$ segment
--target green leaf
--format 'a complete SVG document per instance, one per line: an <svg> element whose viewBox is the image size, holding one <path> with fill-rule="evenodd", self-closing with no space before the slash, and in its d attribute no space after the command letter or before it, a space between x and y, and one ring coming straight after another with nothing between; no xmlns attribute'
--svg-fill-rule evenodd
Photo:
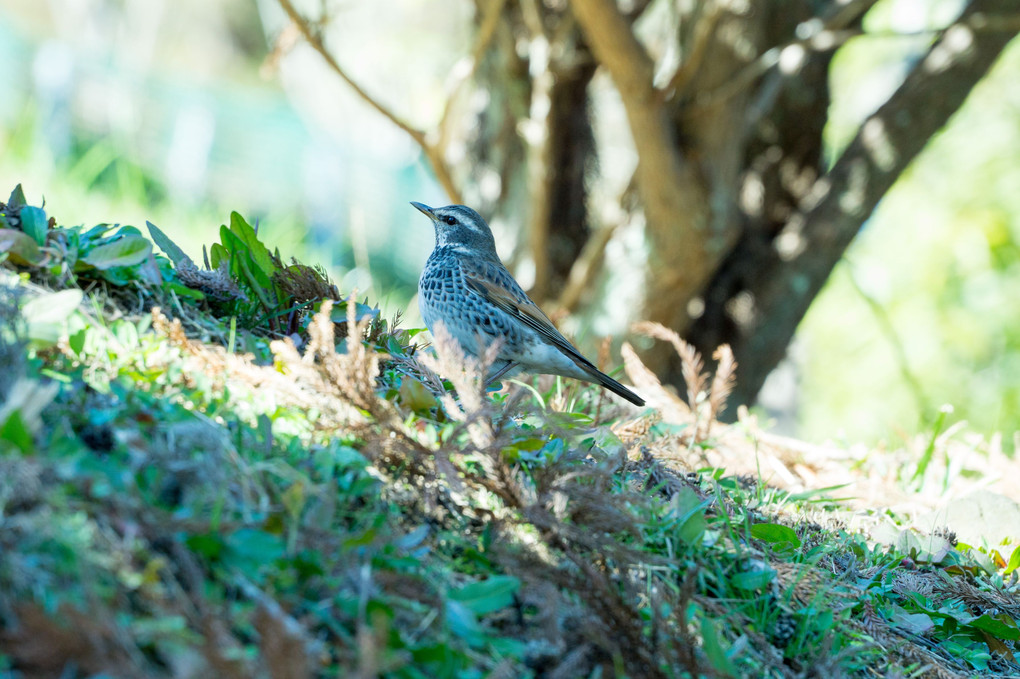
<svg viewBox="0 0 1020 679"><path fill-rule="evenodd" d="M462 604L477 615L483 615L507 607L513 603L513 596L519 590L521 582L518 578L510 576L494 576L485 580L467 585L456 590L450 591L449 598Z"/></svg>
<svg viewBox="0 0 1020 679"><path fill-rule="evenodd" d="M983 630L1000 639L1009 640L1015 640L1020 638L1020 630L1017 629L1016 622L1007 616L992 617L987 614L984 614L979 617L971 621L967 626Z"/></svg>
<svg viewBox="0 0 1020 679"><path fill-rule="evenodd" d="M768 585L775 577L776 571L767 567L764 567L735 574L729 579L732 586L738 589L746 591L753 591L761 589Z"/></svg>
<svg viewBox="0 0 1020 679"><path fill-rule="evenodd" d="M484 645L485 641L484 629L478 621L475 615L468 607L461 603L453 600L447 600L445 609L447 626L453 634L466 642L473 647L478 647Z"/></svg>
<svg viewBox="0 0 1020 679"><path fill-rule="evenodd" d="M19 183L12 192L7 202L8 208L19 208L28 204L27 203L21 184Z"/></svg>
<svg viewBox="0 0 1020 679"><path fill-rule="evenodd" d="M222 536L217 533L209 533L191 535L186 540L186 544L191 551L212 561L219 560L226 547Z"/></svg>
<svg viewBox="0 0 1020 679"><path fill-rule="evenodd" d="M31 433L25 425L19 410L14 410L9 415L0 428L0 440L6 441L12 444L22 453L26 455L31 455L34 451L34 441Z"/></svg>
<svg viewBox="0 0 1020 679"><path fill-rule="evenodd" d="M219 268L222 262L230 262L230 255L226 247L219 243L215 243L210 248L209 252L211 268L215 270Z"/></svg>
<svg viewBox="0 0 1020 679"><path fill-rule="evenodd" d="M112 242L97 246L87 253L81 260L101 270L110 269L114 267L131 266L136 265L146 260L152 252L152 244L142 236L134 235L128 235Z"/></svg>
<svg viewBox="0 0 1020 679"><path fill-rule="evenodd" d="M179 283L171 281L163 284L163 289L168 292L172 292L179 297L183 297L199 301L203 300L206 296L202 291L193 289Z"/></svg>
<svg viewBox="0 0 1020 679"><path fill-rule="evenodd" d="M45 294L30 300L23 305L21 311L27 325L27 335L29 339L47 343L55 343L59 338L69 317L79 306L83 298L83 292L78 289L67 289L61 291Z"/></svg>
<svg viewBox="0 0 1020 679"><path fill-rule="evenodd" d="M88 329L86 328L82 328L68 337L68 344L71 351L80 356L84 350Z"/></svg>
<svg viewBox="0 0 1020 679"><path fill-rule="evenodd" d="M31 237L20 230L5 228L0 228L0 253L6 252L14 264L21 266L34 266L41 262L42 254L36 241Z"/></svg>
<svg viewBox="0 0 1020 679"><path fill-rule="evenodd" d="M722 647L717 629L713 621L707 617L702 617L701 622L701 633L703 650L715 669L724 676L737 677L737 669Z"/></svg>
<svg viewBox="0 0 1020 679"><path fill-rule="evenodd" d="M151 239L168 257L173 262L175 266L179 266L183 261L190 259L183 251L180 247L175 244L172 240L153 223L146 221L146 223Z"/></svg>
<svg viewBox="0 0 1020 679"><path fill-rule="evenodd" d="M702 500L695 491L685 486L672 496L670 500L670 515L675 517L679 538L688 545L699 544L707 528L707 521L704 514L704 510L712 500Z"/></svg>
<svg viewBox="0 0 1020 679"><path fill-rule="evenodd" d="M893 626L908 633L919 635L927 633L936 626L930 615L923 613L908 613L904 609L897 607L891 617L890 621Z"/></svg>
<svg viewBox="0 0 1020 679"><path fill-rule="evenodd" d="M1020 567L1020 545L1014 549L1003 572L1003 575L1009 575Z"/></svg>
<svg viewBox="0 0 1020 679"><path fill-rule="evenodd" d="M751 525L750 532L753 537L775 546L781 546L790 545L795 549L801 546L801 541L794 530L790 527L778 524L765 523Z"/></svg>
<svg viewBox="0 0 1020 679"><path fill-rule="evenodd" d="M21 209L20 214L22 231L30 237L39 245L45 245L48 227L46 213L42 208L31 206L26 206Z"/></svg>
<svg viewBox="0 0 1020 679"><path fill-rule="evenodd" d="M227 549L226 562L236 566L250 576L254 576L260 568L279 558L284 554L285 548L283 541L280 537L265 531L252 528L243 528L226 537L225 541Z"/></svg>
<svg viewBox="0 0 1020 679"><path fill-rule="evenodd" d="M271 279L277 268L272 259L271 253L258 238L254 228L249 225L239 213L232 212L230 218L230 231L238 237L248 248L256 265L267 278Z"/></svg>
<svg viewBox="0 0 1020 679"><path fill-rule="evenodd" d="M380 310L362 303L354 302L355 306L355 321L360 322L366 319L374 319L379 316ZM343 300L334 304L330 314L330 319L335 323L342 323L348 321L348 309L349 301Z"/></svg>

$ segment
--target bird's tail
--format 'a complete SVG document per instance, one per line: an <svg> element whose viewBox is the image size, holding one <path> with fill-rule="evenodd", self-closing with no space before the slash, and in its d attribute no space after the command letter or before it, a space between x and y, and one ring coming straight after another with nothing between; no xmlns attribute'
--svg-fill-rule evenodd
<svg viewBox="0 0 1020 679"><path fill-rule="evenodd" d="M645 405L645 401L632 391L604 373L593 368L594 372L592 374L593 380L610 391L620 396L631 403L639 407Z"/></svg>

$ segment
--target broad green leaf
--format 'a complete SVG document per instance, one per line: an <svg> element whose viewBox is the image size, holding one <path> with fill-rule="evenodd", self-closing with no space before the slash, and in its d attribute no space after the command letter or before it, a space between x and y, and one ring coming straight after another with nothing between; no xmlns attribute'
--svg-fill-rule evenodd
<svg viewBox="0 0 1020 679"><path fill-rule="evenodd" d="M479 623L474 613L464 604L454 600L447 600L446 605L446 624L452 633L473 647L477 647L483 645L485 641L484 629Z"/></svg>
<svg viewBox="0 0 1020 679"><path fill-rule="evenodd" d="M747 591L753 591L758 590L768 585L775 578L776 570L766 567L756 569L738 573L734 575L730 578L730 582L735 588Z"/></svg>
<svg viewBox="0 0 1020 679"><path fill-rule="evenodd" d="M226 258L230 267L230 273L238 279L246 282L253 292L264 291L271 288L272 282L270 277L256 262L256 256L244 240L225 226L221 226L220 231L221 242L228 254Z"/></svg>
<svg viewBox="0 0 1020 679"><path fill-rule="evenodd" d="M421 412L426 411L437 404L437 399L422 383L413 377L405 376L401 381L399 389L400 402L407 407L416 412Z"/></svg>
<svg viewBox="0 0 1020 679"><path fill-rule="evenodd" d="M774 545L790 544L793 548L798 548L802 544L795 531L790 527L778 524L766 523L759 523L751 526L750 530L752 537Z"/></svg>
<svg viewBox="0 0 1020 679"><path fill-rule="evenodd" d="M31 455L34 451L34 441L31 433L24 423L19 410L15 410L10 413L5 421L0 426L0 440L10 443L22 453L26 455Z"/></svg>
<svg viewBox="0 0 1020 679"><path fill-rule="evenodd" d="M21 225L22 231L30 237L39 245L45 245L48 228L47 218L45 212L42 208L31 206L26 206L20 211Z"/></svg>
<svg viewBox="0 0 1020 679"><path fill-rule="evenodd" d="M209 257L210 265L213 270L219 269L219 268L223 262L230 263L230 254L226 247L219 243L214 243L209 250Z"/></svg>
<svg viewBox="0 0 1020 679"><path fill-rule="evenodd" d="M101 270L111 269L115 267L136 265L144 261L151 253L152 244L142 236L134 235L129 235L112 242L97 246L87 253L81 260Z"/></svg>
<svg viewBox="0 0 1020 679"><path fill-rule="evenodd" d="M13 263L22 266L34 266L42 260L42 253L34 239L20 230L5 228L0 228L0 253L7 253Z"/></svg>
<svg viewBox="0 0 1020 679"><path fill-rule="evenodd" d="M232 212L230 218L230 231L238 237L248 248L256 265L267 278L271 279L277 268L273 262L271 253L258 238L254 228L249 225L239 213Z"/></svg>
<svg viewBox="0 0 1020 679"><path fill-rule="evenodd" d="M904 609L897 607L897 610L892 614L890 622L894 626L908 633L919 635L926 633L934 628L935 624L930 615L923 613L908 613Z"/></svg>
<svg viewBox="0 0 1020 679"><path fill-rule="evenodd" d="M36 324L64 323L68 318L79 306L83 298L83 292L78 289L73 288L41 295L30 300L22 306L21 313L29 325Z"/></svg>
<svg viewBox="0 0 1020 679"><path fill-rule="evenodd" d="M520 579L510 576L494 576L485 580L467 585L456 590L450 591L449 598L461 603L477 615L483 615L507 607L513 603L513 596L520 587Z"/></svg>
<svg viewBox="0 0 1020 679"><path fill-rule="evenodd" d="M983 614L969 623L969 626L985 631L1000 639L1009 640L1015 640L1020 638L1020 631L1017 627L1016 622L1007 616L993 617L987 614Z"/></svg>
<svg viewBox="0 0 1020 679"><path fill-rule="evenodd" d="M299 518L306 502L306 490L305 485L300 479L291 484L282 494L282 502L287 512L294 521Z"/></svg>
<svg viewBox="0 0 1020 679"><path fill-rule="evenodd" d="M125 319L119 319L113 323L112 327L113 335L124 348L131 349L136 349L139 345L139 335L138 330L134 323Z"/></svg>
<svg viewBox="0 0 1020 679"><path fill-rule="evenodd" d="M184 297L196 300L201 300L205 299L205 295L202 291L193 289L179 283L171 281L163 284L163 289L168 292L172 292L180 297Z"/></svg>
<svg viewBox="0 0 1020 679"><path fill-rule="evenodd" d="M172 240L153 223L146 221L146 223L151 239L168 257L173 262L175 266L179 266L181 262L190 259L183 251L180 247L175 244Z"/></svg>

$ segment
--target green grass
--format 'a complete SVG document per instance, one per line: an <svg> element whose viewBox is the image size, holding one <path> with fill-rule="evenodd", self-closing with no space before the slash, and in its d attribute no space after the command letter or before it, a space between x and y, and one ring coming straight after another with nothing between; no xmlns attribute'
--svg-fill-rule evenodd
<svg viewBox="0 0 1020 679"><path fill-rule="evenodd" d="M705 410L685 425L651 409L641 414L608 404L598 391L527 388L486 395L470 364L437 337L438 357L414 345L415 332L385 319L371 305L343 297L320 271L293 263L265 247L242 216L233 214L210 248L213 272L191 263L163 231L49 226L16 195L2 208L4 283L0 296L0 555L0 672L10 676L445 677L923 676L934 669L978 676L1017 674L1019 549L981 550L905 531L897 546L880 545L840 524L842 504L823 491L792 493L713 465L693 469L675 461L712 455L724 436L756 454L754 432L705 426ZM930 449L901 477L905 484L921 482L941 462L934 432Z"/></svg>

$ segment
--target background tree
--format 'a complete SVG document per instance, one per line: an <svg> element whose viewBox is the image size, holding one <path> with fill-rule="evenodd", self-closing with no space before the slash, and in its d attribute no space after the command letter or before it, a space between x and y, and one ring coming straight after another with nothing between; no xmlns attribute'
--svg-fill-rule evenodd
<svg viewBox="0 0 1020 679"><path fill-rule="evenodd" d="M321 30L329 15L304 16L287 0L278 0L297 28L351 86L419 143L452 201L477 204L486 214L528 226L518 248L535 266L531 294L553 309L572 310L599 275L604 250L618 224L642 219L649 248L637 316L673 327L707 355L720 343L730 343L740 366L734 403L750 402L783 355L801 318L875 205L935 133L940 130L1020 28L1020 17L1011 1L971 0L953 22L926 35L928 48L914 60L897 90L865 121L834 163L826 163L824 133L830 109L829 66L838 47L863 32L865 16L878 0L702 0L693 2L584 0L476 0L474 45L435 129L419 130L371 95L331 57ZM593 83L602 68L617 89L638 163L615 212L594 208L591 194L600 177L592 107ZM667 347L651 347L644 357L665 381L681 384L680 367Z"/></svg>

